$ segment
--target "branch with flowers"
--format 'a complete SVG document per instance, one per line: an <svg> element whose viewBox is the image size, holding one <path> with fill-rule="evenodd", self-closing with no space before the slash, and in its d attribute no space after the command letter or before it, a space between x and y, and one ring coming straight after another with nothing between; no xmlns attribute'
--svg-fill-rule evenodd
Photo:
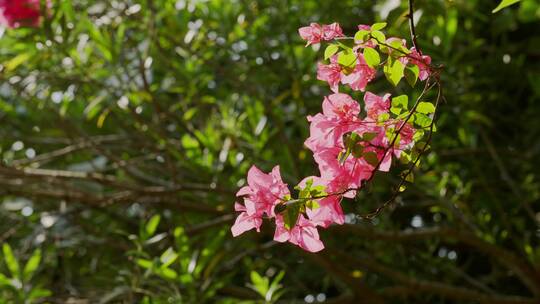
<svg viewBox="0 0 540 304"><path fill-rule="evenodd" d="M354 37L345 36L339 24L322 25L315 23L299 29L300 36L307 42L306 46L323 42L328 43L324 52L325 63L318 63L317 79L327 82L333 93L325 97L322 103L322 113L306 117L310 124L310 135L305 142L305 146L312 151L320 172L319 176L308 176L295 186L299 194L294 198L287 185L282 180L278 165L268 175L253 165L247 175L247 185L238 191L237 196L243 198L243 204L235 202L235 210L240 212L231 230L234 237L252 229L259 231L264 218L274 219L276 226L274 241L289 242L311 252L317 252L325 248L318 234L318 227L325 228L333 224L343 224L345 219L341 204L344 198L354 199L359 191L374 178L376 171L388 172L396 161L409 165L400 175L400 181L392 195L385 203L361 218L373 218L393 203L398 194L405 190L407 182L412 182L412 172L428 148L435 128L434 119L442 94L442 90L439 76L441 68L431 64L431 58L421 52L417 44L413 16L413 6L410 2L410 28L413 47L407 48L405 38L387 37L383 31L387 23L376 23L372 25L359 25ZM423 90L411 106L408 95L392 96L388 93L380 95L367 91L366 87L381 70L389 82L395 87L404 79L413 89L418 82L424 82ZM341 86L364 93L362 106L348 94L340 92ZM427 101L426 96L434 87L437 91L434 102Z"/></svg>

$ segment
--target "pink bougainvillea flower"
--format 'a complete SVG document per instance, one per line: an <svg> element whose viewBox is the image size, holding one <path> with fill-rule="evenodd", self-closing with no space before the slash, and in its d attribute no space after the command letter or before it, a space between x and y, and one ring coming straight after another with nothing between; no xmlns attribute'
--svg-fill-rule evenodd
<svg viewBox="0 0 540 304"><path fill-rule="evenodd" d="M413 137L416 131L414 127L409 123L405 123L405 125L403 120L399 120L392 126L396 131L400 130L399 132L400 136L399 141L394 142L393 153L396 157L400 157L401 152L407 149L412 148L414 144ZM390 145L390 141L394 138L386 138L386 145Z"/></svg>
<svg viewBox="0 0 540 304"><path fill-rule="evenodd" d="M16 28L24 26L28 26L35 27L39 25L40 19L40 0L0 0L0 24L12 28Z"/></svg>
<svg viewBox="0 0 540 304"><path fill-rule="evenodd" d="M319 207L314 209L307 209L306 212L310 221L315 225L320 227L326 228L332 224L343 224L345 220L345 216L341 207L341 196L337 195L331 195L318 201Z"/></svg>
<svg viewBox="0 0 540 304"><path fill-rule="evenodd" d="M354 90L358 90L363 92L368 83L374 79L376 72L376 70L368 66L362 54L359 53L357 58L357 63L354 69L350 74L342 76L342 83L347 84Z"/></svg>
<svg viewBox="0 0 540 304"><path fill-rule="evenodd" d="M330 193L328 196L317 200L318 206L312 209L306 207L306 213L309 220L313 222L317 226L328 227L331 223L344 224L344 215L340 203L341 202L340 189L336 188L331 184L328 183L333 181L316 176L311 176L303 179L298 185L300 188L304 188L308 180L311 180L313 186L324 186L324 191Z"/></svg>
<svg viewBox="0 0 540 304"><path fill-rule="evenodd" d="M304 27L299 28L299 33L302 39L306 40L307 42L306 46L308 46L311 44L316 44L320 42L322 38L323 34L322 30L322 26L316 23L311 23L310 26Z"/></svg>
<svg viewBox="0 0 540 304"><path fill-rule="evenodd" d="M235 237L245 232L254 228L259 232L262 224L262 216L256 212L250 215L247 211L247 207L238 203L235 203L235 211L241 211L240 215L237 218L234 224L231 228L231 231L234 237ZM253 205L253 202L247 201L245 205Z"/></svg>
<svg viewBox="0 0 540 304"><path fill-rule="evenodd" d="M266 174L259 170L256 166L252 166L248 172L247 181L249 183L238 191L237 196L245 196L245 200L250 201L255 203L254 207L257 211L261 210L269 216L274 216L273 207L280 202L285 196L290 195L289 189L285 183L283 183L280 173L279 166L275 166L269 174ZM256 212L248 209L248 213Z"/></svg>
<svg viewBox="0 0 540 304"><path fill-rule="evenodd" d="M411 57L410 63L414 64L418 66L420 71L419 75L419 79L423 81L429 77L430 73L430 69L429 65L431 64L431 57L426 55L423 55L419 52L413 47L410 51L409 57Z"/></svg>
<svg viewBox="0 0 540 304"><path fill-rule="evenodd" d="M262 222L262 218L265 214L270 217L274 217L274 207L290 194L288 187L282 180L279 170L279 166L275 166L269 174L265 174L253 165L248 172L247 183L249 184L238 191L237 196L244 197L244 205L239 204L235 204L235 211L242 211L231 230L234 236L238 235L253 228L258 229Z"/></svg>
<svg viewBox="0 0 540 304"><path fill-rule="evenodd" d="M330 58L330 64L326 65L318 62L317 79L328 82L332 91L337 93L339 89L339 84L341 80L342 74L342 70L341 66L337 62L337 55L335 55Z"/></svg>
<svg viewBox="0 0 540 304"><path fill-rule="evenodd" d="M340 193L345 197L351 198L355 196L356 192L350 189L355 189L361 186L362 181L370 177L372 173L372 167L365 160L349 156L342 164L338 160L340 153L344 152L344 147L335 146L337 147L322 149L315 153L314 154L314 159L318 165L321 177L325 182L327 186L326 188L328 193Z"/></svg>
<svg viewBox="0 0 540 304"><path fill-rule="evenodd" d="M359 31L360 30L364 30L369 31L371 30L371 26L370 25L360 24L358 26Z"/></svg>
<svg viewBox="0 0 540 304"><path fill-rule="evenodd" d="M306 46L309 46L311 44L315 44L320 43L321 40L326 40L326 41L334 39L334 38L343 36L342 29L338 23L333 23L329 25L322 25L315 23L311 23L310 26L302 27L298 30L300 35L302 39L306 40L307 42Z"/></svg>
<svg viewBox="0 0 540 304"><path fill-rule="evenodd" d="M384 113L388 113L391 105L390 94L386 94L381 97L370 92L366 92L364 96L365 109L367 113L367 117L371 119L376 121L379 116Z"/></svg>
<svg viewBox="0 0 540 304"><path fill-rule="evenodd" d="M358 190L372 177L376 170L389 172L394 156L398 158L406 151L414 147L414 137L416 130L413 125L397 118L390 119L391 95L378 96L370 92L365 92L364 99L365 117L360 117L361 109L360 104L347 94L338 93L340 83L349 86L356 91L365 91L367 84L374 79L377 70L368 66L362 53L364 48L369 47L376 48L378 43L371 38L369 41L355 41L353 63L350 67L343 67L337 62L338 55L331 56L329 64L318 63L317 79L328 82L334 94L324 97L321 113L306 117L310 123L310 135L305 142L306 147L312 151L314 160L318 164L319 175L307 177L298 184L300 194L298 199L292 199L287 185L283 183L278 165L269 173L264 173L252 165L248 173L247 185L238 191L237 196L244 198L242 203L235 203L235 210L240 213L231 229L233 235L236 236L253 229L259 231L264 217L274 219L276 224L274 240L280 242L289 242L311 252L317 252L325 248L319 237L317 227L326 228L333 224L343 224L346 220L341 204L343 198L354 198ZM412 64L420 67L419 79L424 80L429 78L431 59L414 48L406 49L406 40L391 37L380 43L379 48L386 47L390 56L389 60L398 60L403 64ZM310 45L344 36L341 27L336 23L325 25L314 23L299 29L300 36ZM287 208L300 208L295 222L285 221L284 216L292 214L275 211L276 206ZM371 31L371 26L360 24L357 29Z"/></svg>
<svg viewBox="0 0 540 304"><path fill-rule="evenodd" d="M323 244L320 240L316 226L302 215L300 215L296 224L292 229L288 230L285 226L282 216L278 215L276 218L276 230L274 236L274 240L280 242L285 242L287 241L298 246L307 251L312 252L317 252L325 248Z"/></svg>
<svg viewBox="0 0 540 304"><path fill-rule="evenodd" d="M306 146L315 153L322 148L334 147L340 143L344 134L358 128L359 120L358 115L360 111L360 105L348 95L341 93L337 93L325 97L322 105L323 113L319 113L314 116L308 116L308 121L310 121L310 136L305 142Z"/></svg>
<svg viewBox="0 0 540 304"><path fill-rule="evenodd" d="M357 119L360 112L360 107L359 103L350 96L346 94L341 93L337 93L328 96L324 98L322 105L323 114L327 117L331 118L335 118L344 121L352 121Z"/></svg>
<svg viewBox="0 0 540 304"><path fill-rule="evenodd" d="M371 151L377 153L377 158L380 163L378 170L388 172L392 163L392 156L399 158L401 154L404 150L412 148L414 144L413 137L416 130L414 128L410 123L405 123L403 126L403 121L399 120L399 121L389 123L384 127L378 127L380 130L378 135L371 141L372 147L366 149L366 151ZM388 128L390 127L397 132L399 129L399 141L394 139L395 133L391 133L390 137L386 133L386 128Z"/></svg>
<svg viewBox="0 0 540 304"><path fill-rule="evenodd" d="M333 23L331 24L322 26L323 36L323 40L327 40L326 41L335 39L335 38L344 36L341 28L339 24L337 23Z"/></svg>

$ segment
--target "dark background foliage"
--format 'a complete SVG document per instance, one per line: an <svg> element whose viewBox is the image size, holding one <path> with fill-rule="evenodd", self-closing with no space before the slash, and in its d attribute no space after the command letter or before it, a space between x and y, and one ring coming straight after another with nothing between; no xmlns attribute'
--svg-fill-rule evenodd
<svg viewBox="0 0 540 304"><path fill-rule="evenodd" d="M217 0L55 1L49 17L40 28L5 29L0 40L0 150L3 162L0 168L0 241L4 243L0 264L0 297L7 303L258 303L263 302L304 303L537 303L540 299L540 161L540 31L540 2L527 0L492 15L497 0L416 0L417 26L420 47L444 68L442 79L446 101L441 105L432 148L415 174L415 182L372 222L358 218L381 204L391 195L399 177L396 172L379 176L354 200L343 201L348 223L320 233L327 247L321 254L307 254L293 245L272 243L273 225L266 222L262 233L249 232L233 240L230 234L236 190L244 183L247 169L254 164L266 171L279 163L285 181L295 185L302 177L318 173L311 156L302 143L308 135L307 115L319 113L322 97L330 92L326 84L316 80L316 64L323 52L304 47L296 29L312 22L339 22L350 36L358 25L387 20L389 35L408 37L407 1ZM404 85L393 89L381 78L367 88L377 93L414 94ZM22 270L33 255L35 263Z"/></svg>

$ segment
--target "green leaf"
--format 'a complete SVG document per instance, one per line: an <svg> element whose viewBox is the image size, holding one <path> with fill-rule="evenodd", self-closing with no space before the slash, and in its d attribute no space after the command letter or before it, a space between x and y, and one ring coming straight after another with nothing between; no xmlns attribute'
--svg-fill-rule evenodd
<svg viewBox="0 0 540 304"><path fill-rule="evenodd" d="M357 145L353 147L355 148L352 149L352 153L354 157L359 158L361 158L363 154L364 148L364 146L360 144Z"/></svg>
<svg viewBox="0 0 540 304"><path fill-rule="evenodd" d="M411 161L411 157L410 154L407 153L403 151L402 153L401 151L400 157L400 161L405 164L409 163Z"/></svg>
<svg viewBox="0 0 540 304"><path fill-rule="evenodd" d="M416 130L416 131L413 136L413 139L415 142L418 141L423 138L424 134L425 134L424 130L420 129Z"/></svg>
<svg viewBox="0 0 540 304"><path fill-rule="evenodd" d="M416 111L420 113L429 114L435 112L435 107L432 103L428 102L420 102L417 106Z"/></svg>
<svg viewBox="0 0 540 304"><path fill-rule="evenodd" d="M28 281L30 280L37 269L41 261L42 254L40 249L36 249L33 253L29 260L27 262L24 268L23 273L23 279L24 281Z"/></svg>
<svg viewBox="0 0 540 304"><path fill-rule="evenodd" d="M164 278L173 280L177 278L178 276L177 272L171 269L167 268L162 268L158 270L156 270L156 274Z"/></svg>
<svg viewBox="0 0 540 304"><path fill-rule="evenodd" d="M371 30L374 31L380 30L386 27L387 25L387 23L386 22L382 22L380 23L376 23L371 26Z"/></svg>
<svg viewBox="0 0 540 304"><path fill-rule="evenodd" d="M366 47L363 52L364 58L369 66L373 68L378 66L380 63L380 56L378 52L374 49L373 48Z"/></svg>
<svg viewBox="0 0 540 304"><path fill-rule="evenodd" d="M377 155L375 152L369 151L371 152L365 152L363 155L363 157L369 164L373 166L377 166L379 162L378 157L377 159Z"/></svg>
<svg viewBox="0 0 540 304"><path fill-rule="evenodd" d="M492 10L492 13L496 13L504 8L514 4L520 2L520 0L502 0L496 8Z"/></svg>
<svg viewBox="0 0 540 304"><path fill-rule="evenodd" d="M164 251L160 257L160 262L162 263L161 267L163 268L167 268L169 266L178 258L178 254L170 247L165 251Z"/></svg>
<svg viewBox="0 0 540 304"><path fill-rule="evenodd" d="M20 277L20 272L19 274L20 269L19 264L17 260L13 254L12 250L9 244L4 242L3 247L4 260L7 266L13 277L19 279Z"/></svg>
<svg viewBox="0 0 540 304"><path fill-rule="evenodd" d="M371 34L372 37L378 41L378 42L383 43L387 40L386 39L385 34L380 31L372 31Z"/></svg>
<svg viewBox="0 0 540 304"><path fill-rule="evenodd" d="M52 291L51 291L47 289L39 288L35 288L31 290L28 296L29 299L33 299L34 300L48 297L52 295ZM30 301L33 303L34 303L34 301Z"/></svg>
<svg viewBox="0 0 540 304"><path fill-rule="evenodd" d="M110 109L106 109L100 114L97 120L97 122L96 124L98 128L102 128L108 115L110 114Z"/></svg>
<svg viewBox="0 0 540 304"><path fill-rule="evenodd" d="M324 52L324 59L326 60L328 59L338 52L339 48L339 46L335 44L331 44L327 46Z"/></svg>
<svg viewBox="0 0 540 304"><path fill-rule="evenodd" d="M272 281L271 285L270 286L269 290L276 290L281 286L279 283L283 278L285 274L285 271L282 270L276 275Z"/></svg>
<svg viewBox="0 0 540 304"><path fill-rule="evenodd" d="M369 38L370 32L365 30L360 30L355 34L354 39L356 41L364 42Z"/></svg>
<svg viewBox="0 0 540 304"><path fill-rule="evenodd" d="M153 262L149 260L143 259L137 259L136 262L136 264L145 269L151 269L153 266Z"/></svg>
<svg viewBox="0 0 540 304"><path fill-rule="evenodd" d="M421 113L415 113L414 118L414 123L420 127L423 128L427 127L431 124L432 120L425 114Z"/></svg>
<svg viewBox="0 0 540 304"><path fill-rule="evenodd" d="M386 121L390 118L390 114L388 113L384 113L380 114L377 118L377 121L381 123L385 122Z"/></svg>
<svg viewBox="0 0 540 304"><path fill-rule="evenodd" d="M347 148L351 148L360 140L360 136L357 133L353 132L351 133L349 133L344 136L344 143Z"/></svg>
<svg viewBox="0 0 540 304"><path fill-rule="evenodd" d="M338 56L338 63L344 67L349 68L354 68L356 64L356 56L353 52L347 51L342 51L344 52L340 52Z"/></svg>
<svg viewBox="0 0 540 304"><path fill-rule="evenodd" d="M319 203L315 200L310 200L305 203L306 207L312 210L318 209L320 207Z"/></svg>
<svg viewBox="0 0 540 304"><path fill-rule="evenodd" d="M298 204L293 204L288 206L286 210L283 214L284 225L286 229L290 230L291 229L296 225L300 212L300 205Z"/></svg>
<svg viewBox="0 0 540 304"><path fill-rule="evenodd" d="M366 132L364 133L363 133L361 137L362 141L364 141L368 142L374 139L378 134L374 132Z"/></svg>
<svg viewBox="0 0 540 304"><path fill-rule="evenodd" d="M4 275L5 274L0 273L0 287L5 286L10 286L11 284L11 280Z"/></svg>
<svg viewBox="0 0 540 304"><path fill-rule="evenodd" d="M153 215L148 222L145 227L146 236L148 237L152 236L155 232L159 224L160 220L160 215Z"/></svg>
<svg viewBox="0 0 540 304"><path fill-rule="evenodd" d="M412 65L410 66L406 66L405 71L404 69L404 74L407 81L412 87L414 87L418 79L420 71L419 67L416 65Z"/></svg>
<svg viewBox="0 0 540 304"><path fill-rule="evenodd" d="M183 114L183 119L186 121L188 121L192 119L197 112L198 110L198 108L194 107L189 109Z"/></svg>
<svg viewBox="0 0 540 304"><path fill-rule="evenodd" d="M392 98L392 104L390 111L395 114L398 115L404 110L408 110L408 96L406 95L402 95Z"/></svg>
<svg viewBox="0 0 540 304"><path fill-rule="evenodd" d="M402 175L402 179L404 176L405 181L412 183L414 182L414 176L413 172L408 172L408 175L407 172L403 172L405 173Z"/></svg>
<svg viewBox="0 0 540 304"><path fill-rule="evenodd" d="M400 81L404 75L404 65L398 60L391 58L389 58L383 69L385 75L387 79L392 85L397 86Z"/></svg>
<svg viewBox="0 0 540 304"><path fill-rule="evenodd" d="M5 70L8 72L15 70L19 65L27 61L32 57L32 53L21 53L4 63Z"/></svg>
<svg viewBox="0 0 540 304"><path fill-rule="evenodd" d="M269 278L260 276L257 272L251 270L250 277L253 285L253 289L257 291L264 299L269 289Z"/></svg>
<svg viewBox="0 0 540 304"><path fill-rule="evenodd" d="M351 52L352 52L352 50L355 45L354 41L352 40L338 40L337 43L341 49L342 48L344 51Z"/></svg>
<svg viewBox="0 0 540 304"><path fill-rule="evenodd" d="M353 132L354 133L348 133L343 136L343 139L346 150L345 152L340 152L338 155L338 164L343 165L352 152L354 148L361 139L359 135L358 134Z"/></svg>

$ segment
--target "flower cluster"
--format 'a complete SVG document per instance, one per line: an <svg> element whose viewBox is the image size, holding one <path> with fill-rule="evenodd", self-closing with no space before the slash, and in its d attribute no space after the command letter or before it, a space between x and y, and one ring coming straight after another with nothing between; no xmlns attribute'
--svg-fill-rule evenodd
<svg viewBox="0 0 540 304"><path fill-rule="evenodd" d="M40 0L0 0L0 24L12 28L17 28L23 26L30 26L34 27L39 25L40 19Z"/></svg>
<svg viewBox="0 0 540 304"><path fill-rule="evenodd" d="M303 27L299 29L299 33L302 38L307 41L307 46L321 42L321 40L328 41L332 40L338 37L342 37L343 35L342 30L339 24L335 23L328 25L320 25L316 23L312 23L307 27Z"/></svg>
<svg viewBox="0 0 540 304"><path fill-rule="evenodd" d="M325 248L318 236L317 227L325 228L332 224L344 224L344 216L340 201L344 198L354 198L358 189L371 179L376 171L388 171L394 159L410 160L417 142L423 137L425 128L432 123L430 115L434 110L434 105L428 102L420 102L409 108L407 95L392 98L390 94L379 95L366 91L366 86L376 77L377 69L381 67L389 82L396 86L403 77L413 87L418 79L423 80L429 79L431 59L414 48L407 49L405 40L391 37L387 39L380 30L385 27L385 23L377 23L371 26L360 24L354 38L344 37L339 24L323 25L313 23L308 27L299 28L299 33L308 45L328 41L335 41L327 46L324 57L328 62L318 64L317 78L328 83L333 93L325 97L322 103L322 113L306 117L310 124L310 135L304 144L312 152L320 174L304 178L295 188L298 192L298 197L293 199L287 185L282 181L278 165L267 175L254 166L248 171L247 184L237 194L245 203L235 203L235 210L241 212L231 229L234 236L255 228L258 232L264 218L274 219L276 224L274 239L279 242L290 242L310 252L316 252ZM363 107L348 94L339 92L340 85L347 86L352 90L364 92ZM381 64L381 55L386 56L386 60Z"/></svg>

